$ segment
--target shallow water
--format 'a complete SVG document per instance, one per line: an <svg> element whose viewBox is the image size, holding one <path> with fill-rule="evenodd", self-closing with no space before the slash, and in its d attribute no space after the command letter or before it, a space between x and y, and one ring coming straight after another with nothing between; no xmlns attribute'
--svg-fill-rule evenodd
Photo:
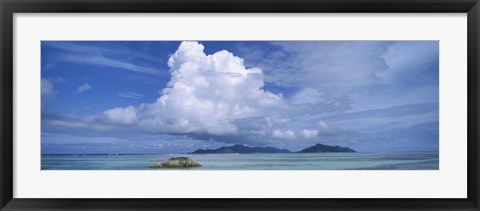
<svg viewBox="0 0 480 211"><path fill-rule="evenodd" d="M367 170L439 170L439 164L438 153L434 152L426 152L424 153L296 153L274 154L193 154L186 155L176 154L144 154L122 155L42 155L42 170L164 170L162 169L152 169L148 167L157 162L161 162L172 157L183 156L187 156L200 163L202 167L188 169L190 170L356 170L360 169Z"/></svg>

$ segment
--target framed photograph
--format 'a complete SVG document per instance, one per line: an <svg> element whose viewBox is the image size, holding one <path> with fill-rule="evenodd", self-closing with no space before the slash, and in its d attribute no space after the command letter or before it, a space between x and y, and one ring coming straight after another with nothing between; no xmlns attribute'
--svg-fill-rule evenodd
<svg viewBox="0 0 480 211"><path fill-rule="evenodd" d="M120 210L474 210L479 210L478 78L479 64L479 5L477 0L387 1L356 0L326 1L261 0L257 1L169 0L17 1L1 0L1 126L0 210Z"/></svg>

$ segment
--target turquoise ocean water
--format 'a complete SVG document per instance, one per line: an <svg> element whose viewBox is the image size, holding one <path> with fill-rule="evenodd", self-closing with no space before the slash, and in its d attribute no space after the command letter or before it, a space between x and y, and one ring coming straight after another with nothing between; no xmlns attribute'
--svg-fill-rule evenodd
<svg viewBox="0 0 480 211"><path fill-rule="evenodd" d="M42 155L41 166L42 170L166 170L149 168L149 166L157 162L161 162L171 157L186 156L200 163L202 167L188 169L190 170L439 170L439 154L435 152L413 153L296 153L274 154L187 154L139 154L111 155Z"/></svg>

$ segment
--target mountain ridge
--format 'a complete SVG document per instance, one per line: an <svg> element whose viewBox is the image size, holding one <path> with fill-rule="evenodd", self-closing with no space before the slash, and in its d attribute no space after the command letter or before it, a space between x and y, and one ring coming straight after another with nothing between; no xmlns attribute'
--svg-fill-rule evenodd
<svg viewBox="0 0 480 211"><path fill-rule="evenodd" d="M348 147L343 147L336 145L337 146L332 146L320 144L316 144L316 145L306 148L298 152L301 153L312 153L331 152L356 152L356 151Z"/></svg>
<svg viewBox="0 0 480 211"><path fill-rule="evenodd" d="M257 153L290 153L290 151L285 149L280 149L268 146L266 147L248 147L243 145L237 144L236 144L232 146L226 146L215 149L199 149L189 154L210 154L231 153L238 153L242 154Z"/></svg>
<svg viewBox="0 0 480 211"><path fill-rule="evenodd" d="M211 154L234 153L242 154L261 153L314 153L337 152L357 152L349 147L334 146L324 145L318 143L318 144L308 147L297 152L293 152L286 149L280 149L273 147L269 146L263 147L250 147L238 144L230 146L225 146L215 149L199 149L187 154Z"/></svg>

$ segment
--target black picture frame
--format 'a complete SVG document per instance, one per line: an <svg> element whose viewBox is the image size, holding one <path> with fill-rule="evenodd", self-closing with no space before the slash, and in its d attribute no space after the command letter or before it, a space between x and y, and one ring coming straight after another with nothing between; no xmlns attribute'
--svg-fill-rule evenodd
<svg viewBox="0 0 480 211"><path fill-rule="evenodd" d="M0 210L64 210L68 209L83 210L479 210L479 152L478 129L479 69L479 20L480 6L478 0L83 0L0 0L1 18L0 30L1 34L1 78L0 93L1 105L0 178ZM276 199L272 198L258 199L89 199L37 199L13 198L13 136L13 67L13 13L116 13L118 12L127 13L184 13L188 12L237 13L257 12L274 13L284 12L291 13L391 13L467 13L468 23L468 176L468 197L464 199Z"/></svg>

